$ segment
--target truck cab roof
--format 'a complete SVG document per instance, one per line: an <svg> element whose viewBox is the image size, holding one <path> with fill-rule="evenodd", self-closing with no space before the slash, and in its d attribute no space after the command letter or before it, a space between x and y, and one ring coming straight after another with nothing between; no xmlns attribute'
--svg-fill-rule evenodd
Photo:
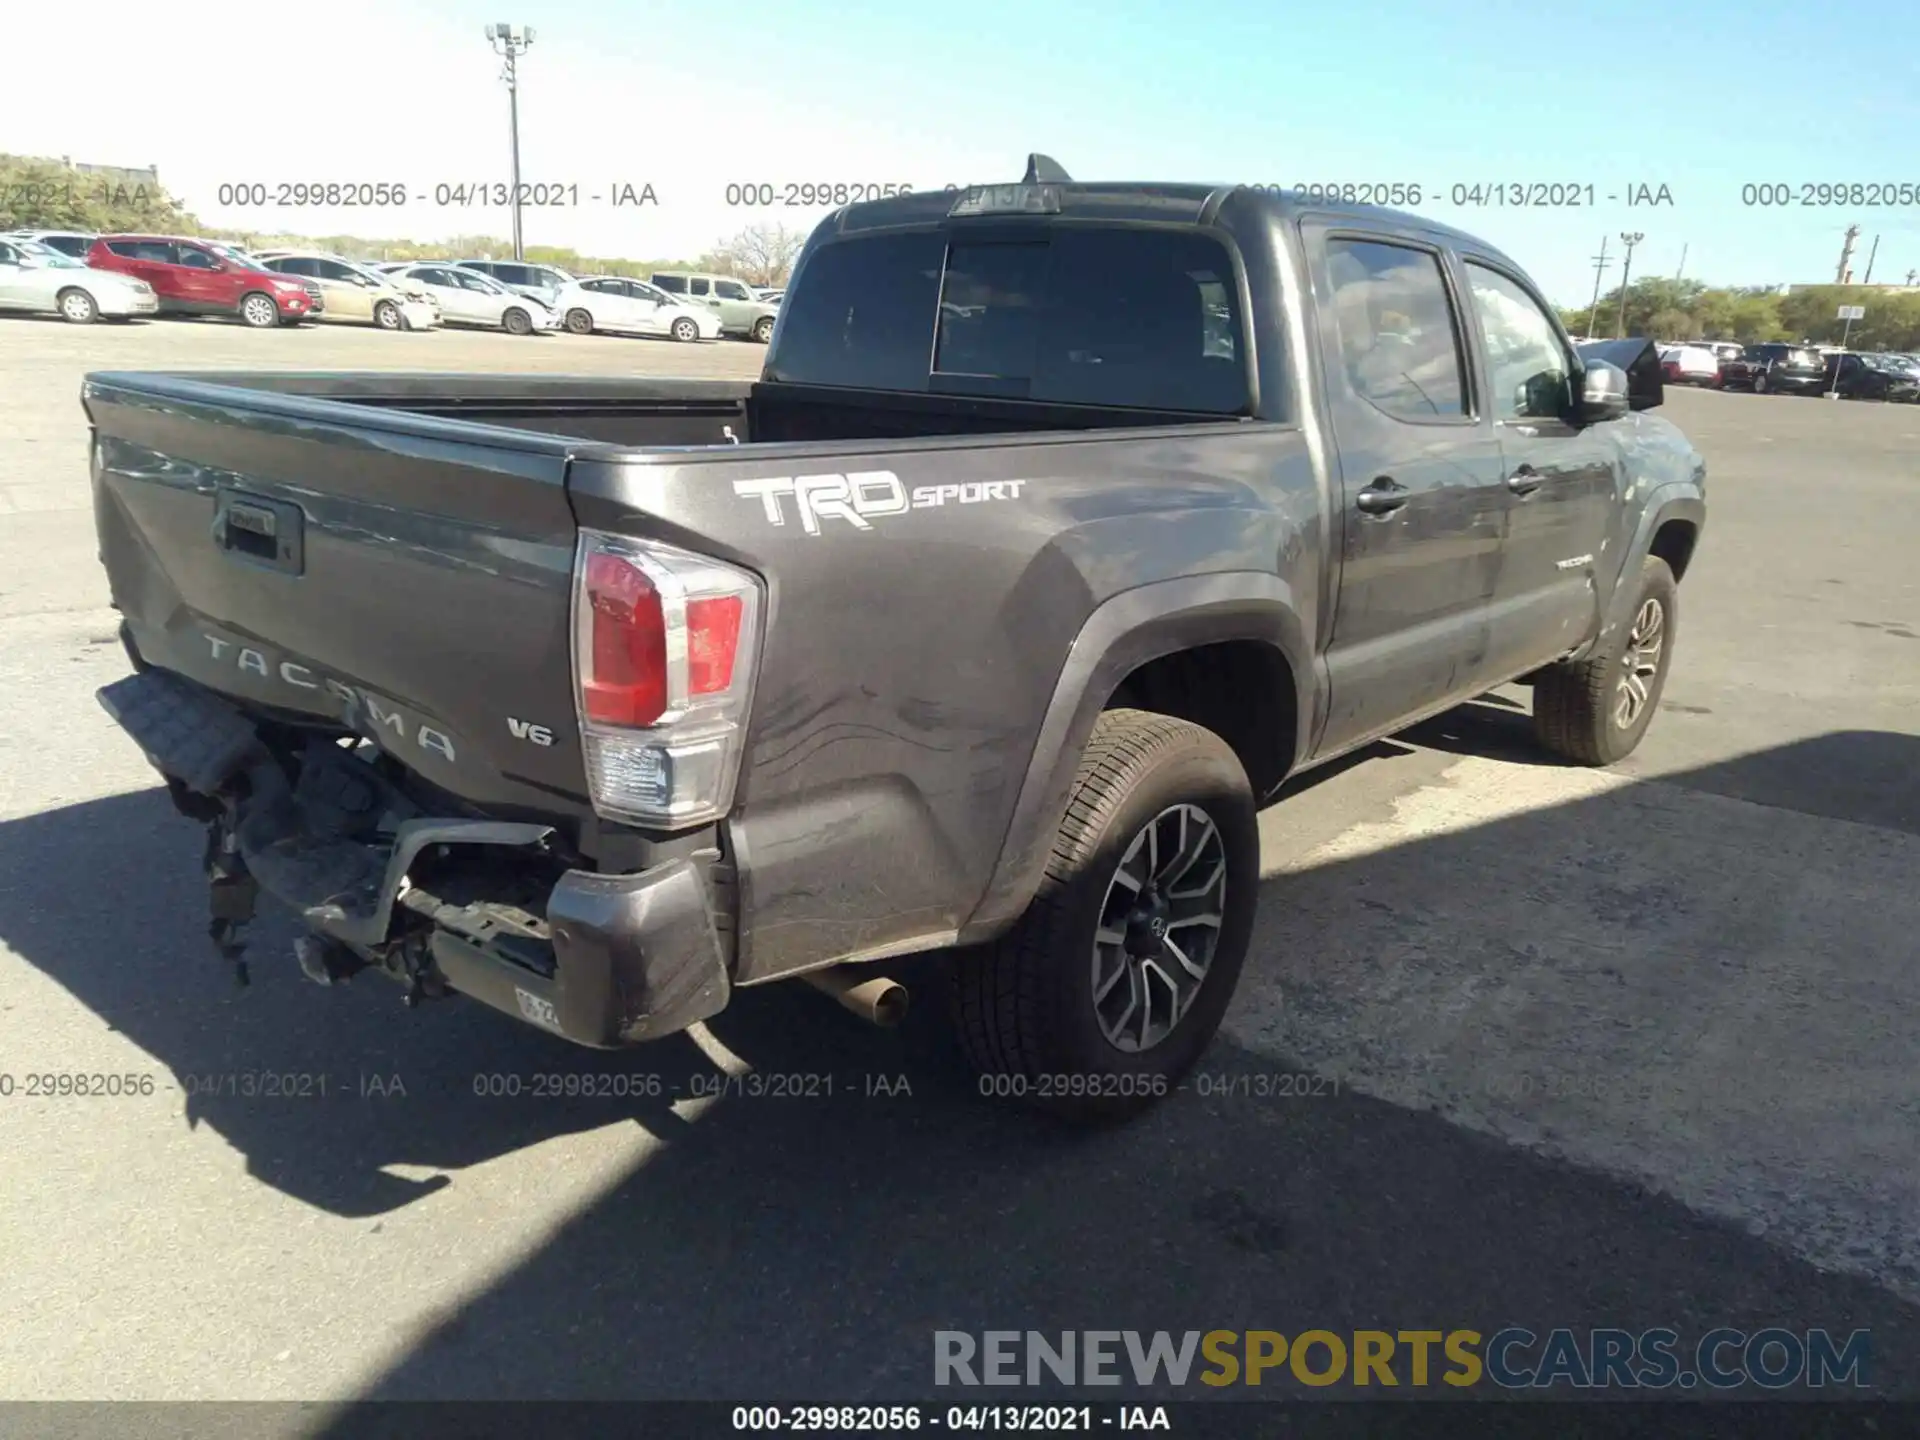
<svg viewBox="0 0 1920 1440"><path fill-rule="evenodd" d="M915 193L850 204L835 213L835 231L843 235L975 221L1035 219L1112 224L1182 224L1240 229L1242 216L1262 216L1280 225L1308 216L1363 228L1424 234L1514 264L1511 260L1476 236L1425 216L1374 205L1332 202L1253 185L1138 182L1079 182L1033 185L1021 184L976 186L971 191L1049 191L1058 208L1044 210L1007 208L981 215L953 215L954 208L970 191L963 190Z"/></svg>

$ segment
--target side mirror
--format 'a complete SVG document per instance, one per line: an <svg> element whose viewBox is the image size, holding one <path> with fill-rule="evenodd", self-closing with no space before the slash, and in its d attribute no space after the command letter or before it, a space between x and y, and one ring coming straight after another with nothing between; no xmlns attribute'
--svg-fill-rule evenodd
<svg viewBox="0 0 1920 1440"><path fill-rule="evenodd" d="M1629 414L1632 408L1629 377L1626 371L1608 361L1594 359L1589 361L1582 378L1579 417L1583 424L1596 424L1621 418Z"/></svg>
<svg viewBox="0 0 1920 1440"><path fill-rule="evenodd" d="M1588 342L1578 347L1580 357L1589 374L1597 364L1605 363L1623 371L1627 378L1627 394L1631 410L1639 411L1660 406L1664 400L1664 374L1657 348L1652 341L1642 338Z"/></svg>

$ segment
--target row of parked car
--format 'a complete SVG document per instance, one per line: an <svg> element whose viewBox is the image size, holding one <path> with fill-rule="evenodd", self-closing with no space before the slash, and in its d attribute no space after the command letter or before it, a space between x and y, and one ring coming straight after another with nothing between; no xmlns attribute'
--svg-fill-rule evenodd
<svg viewBox="0 0 1920 1440"><path fill-rule="evenodd" d="M1663 371L1667 382L1726 389L1805 394L1837 393L1841 398L1920 403L1920 356L1894 352L1863 353L1809 343L1765 342L1744 346L1731 342L1696 341L1659 347Z"/></svg>
<svg viewBox="0 0 1920 1440"><path fill-rule="evenodd" d="M316 251L273 249L255 252L204 238L40 230L0 234L0 309L53 312L77 324L172 314L230 316L258 329L297 325L310 321L347 321L400 332L454 325L501 329L515 336L557 331L655 336L690 342L734 336L765 344L771 336L782 292L759 290L734 277L678 271L655 272L648 280L612 275L574 275L556 266L480 259L370 264Z"/></svg>

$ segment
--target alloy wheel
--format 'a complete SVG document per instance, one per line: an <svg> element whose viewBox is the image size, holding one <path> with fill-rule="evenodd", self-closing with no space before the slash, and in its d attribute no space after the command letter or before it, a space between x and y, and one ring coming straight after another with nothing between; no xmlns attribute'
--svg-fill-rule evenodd
<svg viewBox="0 0 1920 1440"><path fill-rule="evenodd" d="M1623 673L1616 688L1615 723L1621 729L1631 729L1643 713L1650 698L1652 685L1659 671L1663 651L1665 616L1664 608L1658 598L1647 598L1637 613L1622 660Z"/></svg>
<svg viewBox="0 0 1920 1440"><path fill-rule="evenodd" d="M1182 803L1164 809L1131 840L1108 885L1093 946L1092 1001L1103 1035L1116 1049L1136 1054L1153 1048L1175 1030L1205 983L1225 914L1227 870L1225 844L1216 825L1201 807Z"/></svg>

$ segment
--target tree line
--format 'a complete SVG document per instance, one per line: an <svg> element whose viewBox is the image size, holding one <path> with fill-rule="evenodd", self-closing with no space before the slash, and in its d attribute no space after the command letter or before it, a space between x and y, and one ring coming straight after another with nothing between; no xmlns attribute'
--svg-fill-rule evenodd
<svg viewBox="0 0 1920 1440"><path fill-rule="evenodd" d="M139 183L71 170L54 161L0 154L0 229L46 229L101 233L126 232L186 236L222 241L253 250L277 248L321 250L358 261L377 262L511 256L511 241L491 235L464 235L433 242L340 235L319 236L207 226L157 183ZM757 287L784 284L806 236L779 225L756 225L717 243L692 261L680 257L646 259L588 255L566 246L524 246L527 262L551 264L577 274L616 274L643 278L657 270L691 269L736 276Z"/></svg>
<svg viewBox="0 0 1920 1440"><path fill-rule="evenodd" d="M1571 334L1607 337L1623 334L1662 341L1725 340L1746 344L1779 340L1837 344L1844 335L1850 348L1868 351L1920 352L1920 291L1881 291L1857 285L1821 285L1782 294L1772 287L1714 288L1700 281L1647 277L1628 286L1624 327L1621 323L1621 291L1616 285L1596 306L1560 307L1560 316ZM1866 315L1848 328L1836 313L1844 305L1862 306Z"/></svg>

